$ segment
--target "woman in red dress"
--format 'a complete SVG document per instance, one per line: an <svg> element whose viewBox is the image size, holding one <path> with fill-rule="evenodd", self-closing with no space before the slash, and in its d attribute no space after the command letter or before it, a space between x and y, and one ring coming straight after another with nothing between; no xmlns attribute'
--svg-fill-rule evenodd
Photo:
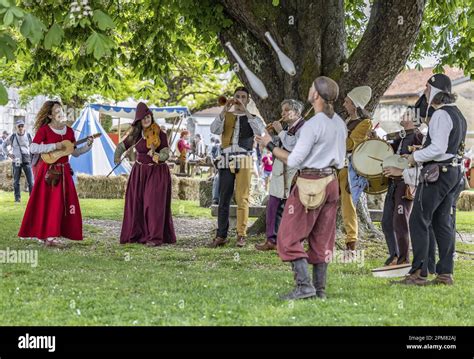
<svg viewBox="0 0 474 359"><path fill-rule="evenodd" d="M169 158L169 148L167 136L153 120L153 114L144 103L138 103L135 119L132 125L132 130L125 140L118 145L115 154L115 163L119 162L122 154L133 145L137 153L137 158L131 172L127 186L125 204L124 216L120 239L120 244L133 243L139 243L151 246L159 246L166 243L175 243L176 239L171 211L171 178L169 168L165 161Z"/></svg>
<svg viewBox="0 0 474 359"><path fill-rule="evenodd" d="M37 173L35 179L35 185L28 202L18 236L22 238L35 238L47 245L57 245L61 243L57 237L62 237L72 240L82 240L82 220L79 202L73 181L68 156L64 156L51 165L39 160L37 166ZM60 101L45 101L36 118L35 125L36 134L30 148L31 153L35 154L48 153L63 148L62 140L76 141L73 130L64 124L65 118ZM76 157L90 150L92 146L93 139L91 136L85 146L76 149L72 155Z"/></svg>

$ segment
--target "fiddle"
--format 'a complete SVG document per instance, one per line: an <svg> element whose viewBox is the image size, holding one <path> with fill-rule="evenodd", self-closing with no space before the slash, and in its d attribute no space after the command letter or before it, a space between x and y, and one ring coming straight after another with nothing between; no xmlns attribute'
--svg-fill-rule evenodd
<svg viewBox="0 0 474 359"><path fill-rule="evenodd" d="M161 142L160 137L160 126L154 122L148 127L144 129L144 137L146 141L146 145L150 150L147 154L154 159L152 160L158 163L158 161L157 154L155 153L156 149L160 146Z"/></svg>
<svg viewBox="0 0 474 359"><path fill-rule="evenodd" d="M144 137L146 141L146 147L150 149L154 148L155 149L159 147L161 142L160 139L160 130L161 130L159 125L153 122L150 126L144 129Z"/></svg>

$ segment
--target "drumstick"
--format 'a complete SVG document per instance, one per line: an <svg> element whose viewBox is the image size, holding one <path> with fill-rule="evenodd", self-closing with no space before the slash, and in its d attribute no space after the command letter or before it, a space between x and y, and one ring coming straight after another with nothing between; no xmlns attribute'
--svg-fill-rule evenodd
<svg viewBox="0 0 474 359"><path fill-rule="evenodd" d="M378 161L383 162L383 159L381 159L371 156L367 156L370 158Z"/></svg>

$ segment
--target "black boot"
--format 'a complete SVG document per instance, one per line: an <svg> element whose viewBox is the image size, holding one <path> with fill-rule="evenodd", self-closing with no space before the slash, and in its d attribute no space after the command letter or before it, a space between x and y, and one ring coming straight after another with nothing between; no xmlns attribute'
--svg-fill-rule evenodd
<svg viewBox="0 0 474 359"><path fill-rule="evenodd" d="M282 296L281 299L286 300L291 300L308 298L312 297L316 295L316 291L313 285L312 285L307 266L308 266L307 259L303 258L291 262L292 268L295 274L296 288L291 292L286 295Z"/></svg>
<svg viewBox="0 0 474 359"><path fill-rule="evenodd" d="M313 265L313 284L316 290L316 295L318 298L325 299L326 297L325 289L326 285L327 273L328 263L321 263Z"/></svg>

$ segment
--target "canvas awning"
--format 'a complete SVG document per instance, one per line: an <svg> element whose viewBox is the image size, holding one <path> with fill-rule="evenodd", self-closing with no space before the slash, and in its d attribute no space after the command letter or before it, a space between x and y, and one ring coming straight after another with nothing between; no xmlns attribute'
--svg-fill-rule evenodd
<svg viewBox="0 0 474 359"><path fill-rule="evenodd" d="M114 117L134 119L135 117L136 107L115 106L111 105L95 104L91 104L90 107L98 112L106 114ZM181 115L186 117L190 115L188 107L184 106L177 106L155 107L150 107L150 109L153 113L155 118L170 118L177 117Z"/></svg>

